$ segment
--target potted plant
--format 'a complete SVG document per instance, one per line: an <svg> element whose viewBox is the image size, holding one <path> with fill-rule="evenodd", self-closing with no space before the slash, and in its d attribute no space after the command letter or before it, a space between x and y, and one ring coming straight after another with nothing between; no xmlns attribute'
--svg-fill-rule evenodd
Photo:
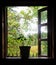
<svg viewBox="0 0 56 65"><path fill-rule="evenodd" d="M23 34L20 34L19 38L17 39L21 39L21 46L19 46L20 50L20 55L22 59L28 59L30 51L30 46L26 45L25 46L25 42L27 45L26 41L27 40L26 37L25 38Z"/></svg>

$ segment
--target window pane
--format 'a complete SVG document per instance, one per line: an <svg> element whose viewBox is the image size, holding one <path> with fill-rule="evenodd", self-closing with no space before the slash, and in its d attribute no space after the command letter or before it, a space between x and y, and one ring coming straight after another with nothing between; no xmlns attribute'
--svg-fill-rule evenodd
<svg viewBox="0 0 56 65"><path fill-rule="evenodd" d="M47 11L43 11L42 13L41 11L41 24L46 23L47 23Z"/></svg>
<svg viewBox="0 0 56 65"><path fill-rule="evenodd" d="M47 41L41 41L41 55L43 55L47 56L48 54L48 45Z"/></svg>
<svg viewBox="0 0 56 65"><path fill-rule="evenodd" d="M41 39L46 39L47 37L47 26L42 26L41 29Z"/></svg>

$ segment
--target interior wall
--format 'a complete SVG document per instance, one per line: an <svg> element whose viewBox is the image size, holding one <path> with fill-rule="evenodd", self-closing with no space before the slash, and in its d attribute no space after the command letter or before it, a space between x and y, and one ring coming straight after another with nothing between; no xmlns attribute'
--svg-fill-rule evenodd
<svg viewBox="0 0 56 65"><path fill-rule="evenodd" d="M52 58L54 58L54 9L52 7Z"/></svg>
<svg viewBox="0 0 56 65"><path fill-rule="evenodd" d="M4 17L3 8L2 11L2 58L4 58Z"/></svg>

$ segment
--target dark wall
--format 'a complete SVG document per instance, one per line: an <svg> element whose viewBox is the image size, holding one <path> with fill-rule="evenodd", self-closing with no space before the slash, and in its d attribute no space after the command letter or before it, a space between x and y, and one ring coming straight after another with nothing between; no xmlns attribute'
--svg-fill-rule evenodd
<svg viewBox="0 0 56 65"><path fill-rule="evenodd" d="M4 11L2 7L2 57L3 59L4 57L4 12L3 11Z"/></svg>
<svg viewBox="0 0 56 65"><path fill-rule="evenodd" d="M50 58L54 58L54 7L51 6L51 8L49 5L48 10L48 23L49 21L48 25L49 29L49 34L48 32L49 36L48 34L49 38L48 40L49 42L49 56Z"/></svg>
<svg viewBox="0 0 56 65"><path fill-rule="evenodd" d="M54 8L52 8L52 56L54 59Z"/></svg>

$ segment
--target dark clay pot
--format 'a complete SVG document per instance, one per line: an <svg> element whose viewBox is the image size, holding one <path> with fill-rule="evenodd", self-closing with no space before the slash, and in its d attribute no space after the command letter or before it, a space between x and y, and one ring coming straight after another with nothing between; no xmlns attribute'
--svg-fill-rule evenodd
<svg viewBox="0 0 56 65"><path fill-rule="evenodd" d="M30 46L20 46L20 51L21 59L28 59L29 57L30 50Z"/></svg>

